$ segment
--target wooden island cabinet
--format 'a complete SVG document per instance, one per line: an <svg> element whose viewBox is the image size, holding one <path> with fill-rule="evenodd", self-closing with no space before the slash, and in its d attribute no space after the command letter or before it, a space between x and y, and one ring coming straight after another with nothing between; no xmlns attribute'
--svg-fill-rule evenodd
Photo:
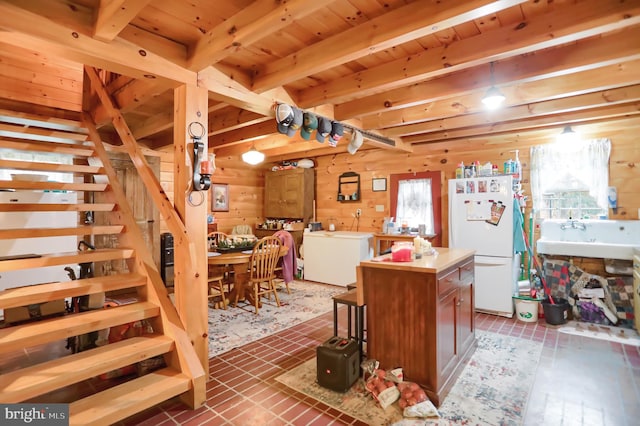
<svg viewBox="0 0 640 426"><path fill-rule="evenodd" d="M360 262L363 301L366 305L367 343L367 358L380 361L380 368L389 369L402 367L405 380L416 382L424 388L431 401L438 407L449 391L476 347L474 320L475 313L473 295L474 263L472 250L437 248L438 255L426 256L410 262L364 261Z"/></svg>

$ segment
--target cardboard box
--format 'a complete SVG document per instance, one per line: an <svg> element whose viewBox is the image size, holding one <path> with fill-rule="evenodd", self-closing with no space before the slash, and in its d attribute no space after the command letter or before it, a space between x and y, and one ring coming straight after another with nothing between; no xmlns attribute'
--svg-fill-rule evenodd
<svg viewBox="0 0 640 426"><path fill-rule="evenodd" d="M4 317L5 323L16 323L29 320L37 319L53 315L66 313L64 299L58 300L26 306L10 308L4 310Z"/></svg>
<svg viewBox="0 0 640 426"><path fill-rule="evenodd" d="M31 319L30 313L28 307L16 307L14 308L9 308L4 310L4 317L5 323L15 323Z"/></svg>

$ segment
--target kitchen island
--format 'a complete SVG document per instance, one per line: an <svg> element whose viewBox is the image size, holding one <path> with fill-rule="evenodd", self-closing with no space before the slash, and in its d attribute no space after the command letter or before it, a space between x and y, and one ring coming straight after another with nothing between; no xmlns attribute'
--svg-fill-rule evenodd
<svg viewBox="0 0 640 426"><path fill-rule="evenodd" d="M379 360L381 368L388 369L402 367L405 380L416 382L424 388L431 401L438 407L449 391L476 347L474 320L473 280L474 276L474 250L437 248L437 254L408 262L398 262L367 260L360 263L362 278L361 295L366 305L367 343L367 358Z"/></svg>

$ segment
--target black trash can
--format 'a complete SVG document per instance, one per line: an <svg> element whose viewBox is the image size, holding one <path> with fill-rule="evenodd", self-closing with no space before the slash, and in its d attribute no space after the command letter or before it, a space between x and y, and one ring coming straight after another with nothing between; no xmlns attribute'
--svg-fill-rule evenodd
<svg viewBox="0 0 640 426"><path fill-rule="evenodd" d="M567 299L556 297L552 300L556 303L552 304L547 297L542 302L545 320L549 324L554 325L558 325L566 323L570 306Z"/></svg>

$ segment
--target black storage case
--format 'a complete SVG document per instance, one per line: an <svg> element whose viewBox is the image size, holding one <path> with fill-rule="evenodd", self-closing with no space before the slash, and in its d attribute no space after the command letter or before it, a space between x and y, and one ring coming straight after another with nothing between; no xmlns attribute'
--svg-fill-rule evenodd
<svg viewBox="0 0 640 426"><path fill-rule="evenodd" d="M317 365L317 381L320 386L338 392L346 392L355 382L359 378L360 368L359 364L360 358L358 345L355 340L334 336L321 345L317 347L316 353Z"/></svg>

